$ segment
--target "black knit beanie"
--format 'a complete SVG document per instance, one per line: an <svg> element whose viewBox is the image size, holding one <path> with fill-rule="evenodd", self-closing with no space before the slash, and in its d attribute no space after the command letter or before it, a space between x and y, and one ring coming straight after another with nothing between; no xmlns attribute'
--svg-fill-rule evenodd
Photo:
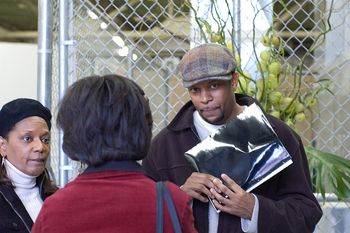
<svg viewBox="0 0 350 233"><path fill-rule="evenodd" d="M5 104L0 111L0 136L5 137L15 124L25 118L33 116L37 116L43 118L47 124L50 131L51 127L51 118L52 116L49 109L44 106L38 101L33 99L25 98L19 98Z"/></svg>

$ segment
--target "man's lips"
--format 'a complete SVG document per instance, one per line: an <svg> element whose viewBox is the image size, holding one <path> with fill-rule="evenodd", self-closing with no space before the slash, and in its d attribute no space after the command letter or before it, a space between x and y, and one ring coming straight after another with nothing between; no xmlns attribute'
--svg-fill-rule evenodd
<svg viewBox="0 0 350 233"><path fill-rule="evenodd" d="M212 112L217 110L219 108L213 107L209 107L211 108L204 108L200 110L203 112Z"/></svg>
<svg viewBox="0 0 350 233"><path fill-rule="evenodd" d="M204 116L210 116L215 114L218 108L205 108L201 110L201 111Z"/></svg>

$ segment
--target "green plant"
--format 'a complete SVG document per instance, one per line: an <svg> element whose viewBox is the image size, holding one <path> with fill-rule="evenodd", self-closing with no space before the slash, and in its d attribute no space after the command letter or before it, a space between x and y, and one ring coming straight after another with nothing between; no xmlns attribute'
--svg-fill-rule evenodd
<svg viewBox="0 0 350 233"><path fill-rule="evenodd" d="M344 158L334 154L321 151L309 146L305 147L306 152L309 156L309 168L312 174L318 174L314 178L315 188L315 192L321 193L324 199L325 198L326 188L326 183L330 186L332 191L336 194L339 199L346 199L350 197L350 191L349 187L350 181L350 160L344 159Z"/></svg>
<svg viewBox="0 0 350 233"><path fill-rule="evenodd" d="M324 23L324 30L315 38L312 45L301 58L298 64L292 66L283 60L285 54L283 42L272 26L262 35L260 41L256 40L255 22L257 14L255 16L253 22L253 36L252 41L254 57L258 72L254 76L247 71L242 69L239 51L239 45L235 44L234 17L229 2L225 0L227 15L225 18L220 10L217 0L210 0L210 16L213 23L210 23L208 19L198 15L198 12L189 1L187 4L193 13L195 21L198 26L202 40L227 46L235 56L238 64L237 70L240 74L239 84L237 92L247 94L256 98L267 112L282 120L288 125L293 128L307 120L307 115L311 113L318 113L318 97L324 92L328 92L332 93L329 87L332 82L328 79L322 79L316 80L314 77L305 75L305 59L319 47L324 41L325 35L332 30L329 20L332 12L333 0L332 0L330 12ZM305 147L307 153L310 169L314 182L314 188L315 192L319 192L325 198L325 192L333 192L341 199L350 198L350 161L339 156L318 150L310 146ZM258 53L257 47L260 42L265 49ZM279 1L282 5L284 1ZM273 0L271 4L276 3Z"/></svg>

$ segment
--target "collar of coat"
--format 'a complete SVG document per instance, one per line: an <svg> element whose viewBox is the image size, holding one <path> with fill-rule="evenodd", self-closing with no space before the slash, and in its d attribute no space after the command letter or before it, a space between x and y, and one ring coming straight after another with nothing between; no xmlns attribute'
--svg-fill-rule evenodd
<svg viewBox="0 0 350 233"><path fill-rule="evenodd" d="M129 161L109 161L101 165L97 166L89 166L88 169L87 167L83 173L101 172L106 171L128 171L143 172L143 169L140 164L135 161L127 160Z"/></svg>

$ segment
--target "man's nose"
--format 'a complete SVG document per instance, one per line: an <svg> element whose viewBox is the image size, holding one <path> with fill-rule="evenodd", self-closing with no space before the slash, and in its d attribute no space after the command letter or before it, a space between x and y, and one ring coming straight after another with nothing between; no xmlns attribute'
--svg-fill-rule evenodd
<svg viewBox="0 0 350 233"><path fill-rule="evenodd" d="M201 102L205 103L213 99L212 98L212 97L210 92L206 90L202 90L204 91L201 91L201 97L200 95L201 101Z"/></svg>

